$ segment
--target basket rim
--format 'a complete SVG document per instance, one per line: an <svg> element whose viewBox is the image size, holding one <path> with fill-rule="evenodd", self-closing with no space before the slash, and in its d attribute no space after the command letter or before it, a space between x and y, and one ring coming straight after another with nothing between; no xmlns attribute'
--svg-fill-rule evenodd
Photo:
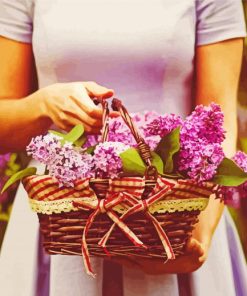
<svg viewBox="0 0 247 296"><path fill-rule="evenodd" d="M203 211L207 206L210 198L202 197L198 196L197 198L173 199L161 200L148 207L148 211L152 214L159 213L163 214L166 213L170 213L188 211L193 211L198 210ZM79 201L85 198L75 198L71 197L66 199L61 200L49 201L40 201L29 198L29 203L32 210L33 211L39 214L44 214L49 215L61 213L66 213L74 211L84 211L88 212L90 210L86 209L79 209L73 206L73 201L75 200ZM127 208L123 207L123 205L114 206L113 210L119 214L123 214Z"/></svg>

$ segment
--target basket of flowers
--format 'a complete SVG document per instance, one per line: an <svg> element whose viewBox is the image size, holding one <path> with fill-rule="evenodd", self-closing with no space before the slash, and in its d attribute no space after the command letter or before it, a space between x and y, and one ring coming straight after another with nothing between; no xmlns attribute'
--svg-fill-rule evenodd
<svg viewBox="0 0 247 296"><path fill-rule="evenodd" d="M120 118L110 118L108 102L101 100L103 111L103 126L101 135L85 137L83 126L77 125L67 135L52 130L46 135L33 138L27 149L29 155L47 166L44 175L36 175L36 168L28 168L14 175L5 185L4 190L20 178L28 195L31 207L38 215L45 250L50 254L82 255L87 274L93 275L93 271L90 262L90 256L137 256L141 258L161 258L165 261L176 258L184 253L186 244L192 233L194 226L198 221L198 215L205 209L212 194L222 198L227 186L235 187L240 186L247 180L247 173L237 163L225 157L221 145L225 137L223 126L223 113L218 105L212 103L209 107L199 106L185 120L173 114L159 115L153 111L142 114L129 114L119 99L112 99L112 109L119 112Z"/></svg>

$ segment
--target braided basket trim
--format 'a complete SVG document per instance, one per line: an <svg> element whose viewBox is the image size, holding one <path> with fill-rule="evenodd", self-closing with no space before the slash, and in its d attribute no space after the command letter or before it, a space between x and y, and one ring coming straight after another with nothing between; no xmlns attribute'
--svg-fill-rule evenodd
<svg viewBox="0 0 247 296"><path fill-rule="evenodd" d="M155 213L172 213L178 211L178 212L187 211L200 210L200 211L204 210L207 206L209 199L207 198L191 198L189 199L179 199L165 200L159 201L155 203L148 208L150 213L154 214ZM36 213L40 213L50 215L54 213L60 213L65 212L78 211L79 209L73 206L73 198L69 198L60 200L50 201L40 201L34 200L29 198L29 202L32 210L36 212ZM119 206L114 207L114 211L118 212L119 214L123 214L128 208L121 205L117 205ZM76 201L85 201L85 198L76 198ZM97 198L93 202L97 203Z"/></svg>

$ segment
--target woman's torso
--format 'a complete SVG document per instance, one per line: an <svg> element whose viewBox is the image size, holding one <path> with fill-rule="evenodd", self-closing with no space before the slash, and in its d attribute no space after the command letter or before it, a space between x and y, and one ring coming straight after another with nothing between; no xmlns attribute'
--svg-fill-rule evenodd
<svg viewBox="0 0 247 296"><path fill-rule="evenodd" d="M191 107L191 90L192 86L196 23L196 13L195 0L149 0L107 0L103 1L99 0L35 0L33 8L33 44L39 79L40 87L56 82L81 81L94 81L114 89L118 97L122 98L131 111L139 111L151 109L163 112L171 112L184 114L188 113Z"/></svg>

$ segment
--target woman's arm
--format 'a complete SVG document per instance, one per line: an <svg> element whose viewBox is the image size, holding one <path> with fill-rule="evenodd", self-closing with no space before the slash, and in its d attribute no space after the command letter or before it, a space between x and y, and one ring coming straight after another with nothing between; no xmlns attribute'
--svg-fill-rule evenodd
<svg viewBox="0 0 247 296"><path fill-rule="evenodd" d="M201 46L198 46L196 52L196 98L195 103L207 105L213 101L214 102L220 104L224 114L224 125L227 132L226 139L223 144L225 153L228 157L232 157L236 150L237 132L237 91L242 59L243 43L243 39L234 39L214 44ZM205 245L205 256L213 234L221 216L224 206L217 200L211 197L208 208L200 214L200 221L197 225L193 236Z"/></svg>
<svg viewBox="0 0 247 296"><path fill-rule="evenodd" d="M236 122L237 113L236 113L238 81L240 72L243 43L243 39L235 39L209 45L205 45L197 47L196 52L196 98L195 103L207 105L213 102L220 104L225 115L225 128L227 131L227 137L224 143L224 149L227 156L230 157L234 154L236 146L237 127ZM186 254L173 261L169 261L165 264L157 260L129 258L132 260L127 260L119 259L118 262L130 266L138 266L146 272L150 274L171 273L186 273L195 271L205 262L213 234L221 217L224 206L217 200L211 198L207 209L200 214L200 222L197 224L193 234L193 238L189 241Z"/></svg>
<svg viewBox="0 0 247 296"><path fill-rule="evenodd" d="M23 150L33 136L44 133L53 122L60 128L67 130L79 123L83 123L87 132L95 132L99 130L101 126L101 121L102 111L94 105L90 97L109 97L113 95L113 90L101 86L93 82L80 82L59 84L55 84L42 89L33 93L37 86L36 77L35 64L32 49L32 45L15 41L0 37L0 126L0 153Z"/></svg>

